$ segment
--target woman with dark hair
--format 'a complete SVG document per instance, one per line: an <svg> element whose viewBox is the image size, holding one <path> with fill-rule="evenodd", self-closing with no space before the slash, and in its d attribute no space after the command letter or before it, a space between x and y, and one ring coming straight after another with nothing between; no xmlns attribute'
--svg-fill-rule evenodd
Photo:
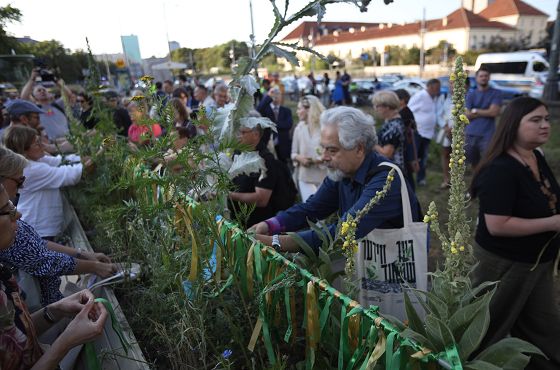
<svg viewBox="0 0 560 370"><path fill-rule="evenodd" d="M560 312L554 303L555 292L553 286L553 260L558 253L560 225L560 188L539 147L548 141L551 129L547 106L536 98L522 97L513 100L505 109L485 157L475 171L471 188L472 196L480 198L479 221L476 233L475 257L480 261L473 273L473 286L489 281L500 281L490 304L491 322L480 348L487 347L510 334L533 343L542 350L549 360L539 356L533 357L527 369L560 369L560 363Z"/></svg>

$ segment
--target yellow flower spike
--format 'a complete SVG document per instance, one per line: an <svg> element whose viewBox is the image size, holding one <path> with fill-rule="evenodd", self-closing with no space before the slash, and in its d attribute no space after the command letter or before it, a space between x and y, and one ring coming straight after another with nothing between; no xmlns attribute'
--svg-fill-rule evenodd
<svg viewBox="0 0 560 370"><path fill-rule="evenodd" d="M344 241L343 246L343 248L348 248L349 246L349 241Z"/></svg>
<svg viewBox="0 0 560 370"><path fill-rule="evenodd" d="M465 248L464 246L460 246L459 250L462 252L466 249Z"/></svg>
<svg viewBox="0 0 560 370"><path fill-rule="evenodd" d="M354 229L355 228L357 227L357 224L354 220L351 225Z"/></svg>
<svg viewBox="0 0 560 370"><path fill-rule="evenodd" d="M468 122L468 117L467 119L466 115L462 114L459 117L460 121L464 122Z"/></svg>
<svg viewBox="0 0 560 370"><path fill-rule="evenodd" d="M451 247L455 247L456 246L456 242L454 241L451 242Z"/></svg>
<svg viewBox="0 0 560 370"><path fill-rule="evenodd" d="M137 95L131 98L133 99L130 100L135 101L140 101L144 99L145 97L141 95Z"/></svg>
<svg viewBox="0 0 560 370"><path fill-rule="evenodd" d="M450 81L455 81L456 77L457 76L453 73L451 73L450 77Z"/></svg>
<svg viewBox="0 0 560 370"><path fill-rule="evenodd" d="M462 158L458 160L458 164L461 165L465 162L464 161Z"/></svg>
<svg viewBox="0 0 560 370"><path fill-rule="evenodd" d="M425 215L423 221L425 223L429 223L431 219L429 215Z"/></svg>
<svg viewBox="0 0 560 370"><path fill-rule="evenodd" d="M458 250L457 252L457 249L454 247L451 248L451 253L453 254L457 254Z"/></svg>

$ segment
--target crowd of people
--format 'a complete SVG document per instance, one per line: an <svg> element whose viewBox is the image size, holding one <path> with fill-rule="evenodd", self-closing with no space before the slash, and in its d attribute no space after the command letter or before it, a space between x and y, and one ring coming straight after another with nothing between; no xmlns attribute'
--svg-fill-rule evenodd
<svg viewBox="0 0 560 370"><path fill-rule="evenodd" d="M390 169L380 164L389 159L401 169L410 195L410 208L415 221L421 220L421 207L415 194L416 186L426 186L429 148L433 140L442 146L443 189L448 188L453 106L451 95L442 96L439 79L428 80L426 89L410 96L406 90L378 91L372 98L375 117L380 123L378 129L372 116L348 105L350 75L337 73L333 95L317 94L316 83L298 100L296 115L284 104L285 89L277 73L262 81L262 87L256 94L252 117L266 117L276 125L275 133L269 127L241 125L237 133L238 141L262 156L267 176L256 173L239 175L233 179L227 202L233 217L265 244L272 245L280 252L297 252L300 246L284 232L295 231L316 253L323 243L316 231L308 228L308 221L316 222L336 213L343 221L363 208L383 187ZM92 293L86 290L64 298L60 290L60 275L94 273L104 278L118 271L108 256L76 250L56 243L63 231L62 187L74 185L93 167L91 159L73 155L59 156L74 151L67 139L70 113L88 130L94 130L99 121L94 109L94 98L85 92L75 93L58 80L61 96L58 100L37 80L35 71L17 99L5 102L1 129L0 166L0 311L7 318L0 328L0 361L11 364L5 368L53 368L71 347L99 335L107 315L103 306L94 303ZM480 203L475 252L479 263L472 276L477 285L485 281L501 281L491 305L491 324L483 348L510 334L536 344L549 358L534 357L530 365L535 369L558 369L560 361L556 348L560 318L557 307L548 303L554 295L551 270L558 248L560 188L540 148L551 136L547 106L533 98L518 98L503 108L500 92L489 86L490 72L482 68L475 73L476 87L468 89L465 114L469 119L465 141L466 157L474 172L471 193ZM210 119L230 101L227 84L218 83L211 89L202 84L191 85L183 78L178 85L169 80L154 83L160 104L149 107L143 99L122 98L110 90L102 98L120 134L127 137L132 151L165 135L173 135L173 151L179 151L189 140L208 131L208 127L196 124L197 113L203 110ZM397 176L387 195L361 219L355 234L358 239L375 229L403 227L401 179ZM74 317L67 328L46 352L37 346L37 335L61 317ZM40 288L36 313L29 316L23 293L17 286L16 277L21 283L25 273L38 281ZM174 124L171 133L159 121L170 106ZM325 228L334 236L337 228L336 221ZM329 78L326 74L321 81L328 89ZM538 261L536 272L530 269Z"/></svg>

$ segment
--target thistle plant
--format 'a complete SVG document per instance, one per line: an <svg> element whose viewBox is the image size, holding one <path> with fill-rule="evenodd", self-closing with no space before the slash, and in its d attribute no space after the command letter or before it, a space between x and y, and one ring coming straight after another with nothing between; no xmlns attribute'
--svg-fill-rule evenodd
<svg viewBox="0 0 560 370"><path fill-rule="evenodd" d="M431 229L440 240L445 260L444 272L450 280L468 275L474 261L470 242L471 238L470 221L467 217L466 208L468 204L467 188L464 177L466 168L465 143L464 129L470 123L465 114L465 102L466 88L465 81L468 75L463 69L463 59L459 56L455 62L454 69L450 76L450 80L453 85L453 92L452 99L453 107L452 111L453 121L451 153L451 157L449 162L451 182L449 201L449 220L447 226L447 234L443 232L440 223L438 212L434 201L430 205L427 213L423 221L429 223Z"/></svg>

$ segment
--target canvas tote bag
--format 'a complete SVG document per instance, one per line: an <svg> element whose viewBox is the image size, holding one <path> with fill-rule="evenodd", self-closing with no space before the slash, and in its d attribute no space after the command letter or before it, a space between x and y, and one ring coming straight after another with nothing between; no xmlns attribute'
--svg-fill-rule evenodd
<svg viewBox="0 0 560 370"><path fill-rule="evenodd" d="M379 306L379 314L387 314L398 318L402 320L406 319L403 290L402 286L403 280L412 287L422 290L427 290L427 267L428 225L422 222L413 222L408 190L402 172L394 163L382 162L379 166L388 166L395 169L401 181L401 193L404 222L404 227L399 229L373 229L360 243L358 252L355 256L355 264L359 287L359 301L362 306L367 307L371 305ZM412 302L421 316L424 314L419 303L413 294L409 293Z"/></svg>

